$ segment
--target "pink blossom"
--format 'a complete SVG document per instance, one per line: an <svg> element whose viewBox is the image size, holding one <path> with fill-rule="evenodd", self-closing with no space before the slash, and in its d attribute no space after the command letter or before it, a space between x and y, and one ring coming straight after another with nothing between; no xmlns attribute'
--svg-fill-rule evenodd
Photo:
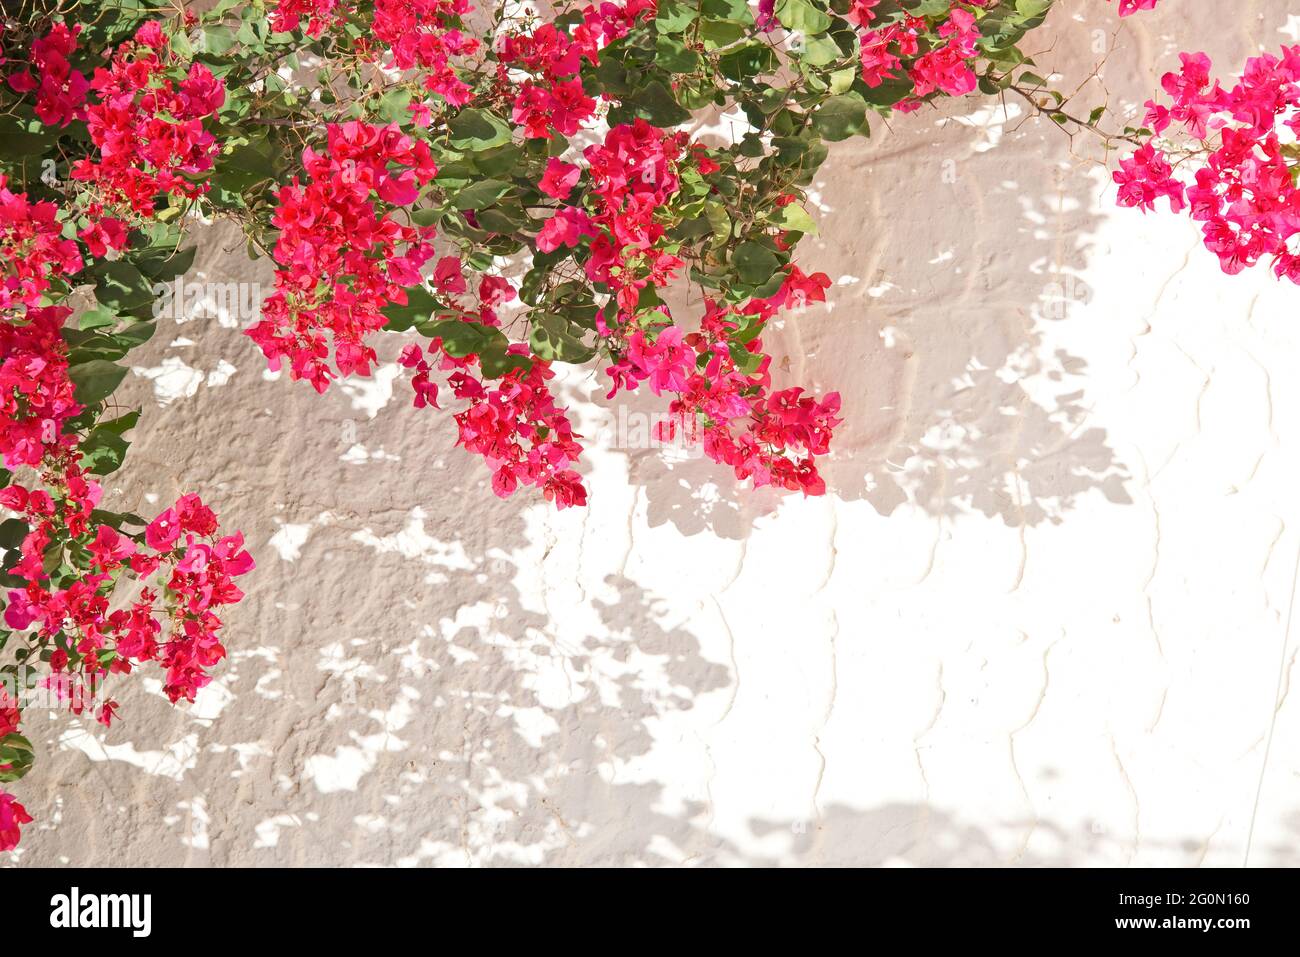
<svg viewBox="0 0 1300 957"><path fill-rule="evenodd" d="M7 792L0 791L0 851L9 851L16 847L20 839L20 826L29 823L33 820L23 806L19 803Z"/></svg>
<svg viewBox="0 0 1300 957"><path fill-rule="evenodd" d="M136 550L131 541L109 526L100 526L94 540L88 548L91 554L93 563L100 568L106 570L117 567Z"/></svg>
<svg viewBox="0 0 1300 957"><path fill-rule="evenodd" d="M108 249L121 250L126 248L128 240L126 227L120 220L112 217L106 217L95 222L77 234L88 246L91 256L98 258L104 257Z"/></svg>
<svg viewBox="0 0 1300 957"><path fill-rule="evenodd" d="M1269 256L1277 275L1300 283L1300 254L1295 249L1300 230L1300 191L1296 184L1290 147L1284 145L1300 128L1300 46L1283 47L1281 56L1265 54L1248 59L1240 78L1229 90L1211 79L1211 62L1204 53L1180 53L1180 69L1163 75L1162 87L1172 100L1171 107L1149 100L1145 119L1157 136L1172 140L1176 149L1180 137L1192 142L1180 170L1191 179L1179 178L1163 147L1148 139L1112 174L1119 187L1118 203L1148 211L1160 197L1168 198L1172 212L1185 211L1201 224L1205 247L1216 254L1225 273L1236 274Z"/></svg>
<svg viewBox="0 0 1300 957"><path fill-rule="evenodd" d="M157 516L146 528L145 534L147 545L156 551L167 551L174 547L181 533L181 526L177 516L175 508L168 508Z"/></svg>
<svg viewBox="0 0 1300 957"><path fill-rule="evenodd" d="M447 256L440 259L435 268L433 279L434 286L440 293L453 295L466 292L467 286L466 281L462 272L460 256Z"/></svg>
<svg viewBox="0 0 1300 957"><path fill-rule="evenodd" d="M545 222L537 238L537 247L544 252L551 252L562 246L576 246L584 236L595 236L597 233L587 213L574 207L565 207Z"/></svg>
<svg viewBox="0 0 1300 957"><path fill-rule="evenodd" d="M1119 0L1119 16L1126 17L1140 11L1149 10L1153 10L1158 2L1158 0Z"/></svg>
<svg viewBox="0 0 1300 957"><path fill-rule="evenodd" d="M567 199L578 179L581 172L578 167L552 157L548 159L547 166L538 188L545 194L561 200Z"/></svg>

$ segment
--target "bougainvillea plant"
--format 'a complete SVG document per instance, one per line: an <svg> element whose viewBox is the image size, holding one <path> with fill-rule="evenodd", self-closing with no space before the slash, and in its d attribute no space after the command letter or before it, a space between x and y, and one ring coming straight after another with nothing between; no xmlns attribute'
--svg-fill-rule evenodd
<svg viewBox="0 0 1300 957"><path fill-rule="evenodd" d="M1300 284L1300 146L1300 46L1283 47L1278 55L1264 54L1247 60L1240 78L1229 87L1211 78L1211 60L1203 53L1181 55L1181 69L1165 74L1161 85L1172 102L1148 101L1144 128L1135 132L1143 143L1114 173L1120 204L1149 211L1163 198L1174 213L1185 211L1202 226L1205 246L1219 258L1224 273L1235 274L1266 259L1278 276Z"/></svg>
<svg viewBox="0 0 1300 957"><path fill-rule="evenodd" d="M126 372L121 360L154 332L158 290L188 270L187 227L197 219L231 218L245 230L251 255L271 258L276 280L248 337L272 367L322 393L341 377L370 375L380 333L401 332L414 407L448 412L464 448L482 458L494 492L503 497L531 488L559 509L586 504L581 439L551 386L556 364L592 364L614 394L645 388L663 401L669 425L697 438L707 455L742 481L818 496L826 490L818 466L839 423L839 397L778 382L762 340L771 319L825 299L829 278L795 259L801 239L816 230L805 196L832 142L869 134L873 118L916 111L937 98L1043 87L1017 44L1046 18L1054 0L626 0L471 5L469 0L221 0L189 10L181 0L33 0L5 5L0 44L0 491L3 600L0 783L24 776L33 750L18 729L23 701L38 687L58 705L111 723L117 706L103 691L112 676L156 663L170 700L193 699L224 655L217 612L243 597L236 580L254 567L240 534L220 532L217 517L193 491L152 518L100 510L101 478L119 468L140 410L121 412L110 399ZM1171 114L1201 133L1256 94L1207 93L1189 77ZM13 848L29 815L13 796L0 790L0 850ZM712 112L735 118L733 139L692 138L688 121ZM667 290L686 283L704 292L694 315L673 312ZM1123 194L1144 201L1146 188L1181 201L1175 186L1148 176ZM1120 16L1153 7L1156 0L1118 0Z"/></svg>

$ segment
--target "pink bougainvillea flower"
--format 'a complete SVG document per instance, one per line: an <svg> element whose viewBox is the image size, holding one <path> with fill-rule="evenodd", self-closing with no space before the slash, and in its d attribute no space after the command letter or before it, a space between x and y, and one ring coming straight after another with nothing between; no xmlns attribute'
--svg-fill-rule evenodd
<svg viewBox="0 0 1300 957"><path fill-rule="evenodd" d="M1174 213L1185 210L1201 227L1205 246L1217 256L1224 273L1235 274L1269 257L1276 275L1300 284L1300 190L1296 184L1293 146L1287 145L1300 129L1300 46L1283 47L1280 56L1264 54L1248 59L1239 80L1229 88L1211 79L1211 62L1204 53L1182 53L1180 69L1164 74L1161 85L1173 104L1147 101L1146 120L1154 133L1114 173L1119 205L1149 211L1164 197ZM1169 157L1176 149L1185 152L1176 169Z"/></svg>
<svg viewBox="0 0 1300 957"><path fill-rule="evenodd" d="M109 248L119 251L125 249L128 243L127 229L121 220L111 217L107 217L97 221L77 234L86 244L93 258L104 258Z"/></svg>
<svg viewBox="0 0 1300 957"><path fill-rule="evenodd" d="M70 59L78 48L77 38L81 30L80 23L70 27L64 23L55 23L46 35L33 41L30 50L30 65L35 71L35 76L24 67L6 77L10 87L18 93L36 92L35 114L46 125L65 127L73 120L82 118L90 84L84 74L70 66Z"/></svg>
<svg viewBox="0 0 1300 957"><path fill-rule="evenodd" d="M1150 10L1154 10L1159 0L1119 0L1119 16L1126 17L1140 11Z"/></svg>
<svg viewBox="0 0 1300 957"><path fill-rule="evenodd" d="M486 308L491 308L515 300L518 294L509 280L499 276L483 276L478 287L478 296L481 305Z"/></svg>
<svg viewBox="0 0 1300 957"><path fill-rule="evenodd" d="M685 390L687 380L694 367L694 352L684 347L682 342L683 334L680 327L673 326L660 331L652 342L640 329L631 337L627 351L627 358L637 378L648 379L652 393L659 396L663 391L680 392Z"/></svg>
<svg viewBox="0 0 1300 957"><path fill-rule="evenodd" d="M561 200L567 200L582 171L576 166L551 157L548 161L547 166L538 187L542 193Z"/></svg>
<svg viewBox="0 0 1300 957"><path fill-rule="evenodd" d="M518 486L518 480L511 465L507 463L502 465L493 473L492 484L494 494L501 498L507 498L511 496Z"/></svg>
<svg viewBox="0 0 1300 957"><path fill-rule="evenodd" d="M0 791L0 851L10 851L18 845L20 838L20 827L33 820L22 804L18 803L13 796L4 791Z"/></svg>
<svg viewBox="0 0 1300 957"><path fill-rule="evenodd" d="M96 716L96 721L102 724L106 727L111 727L112 722L117 716L117 710L120 707L117 702L111 700L104 703L99 710Z"/></svg>
<svg viewBox="0 0 1300 957"><path fill-rule="evenodd" d="M192 200L205 194L210 186L195 175L211 170L220 146L204 124L225 102L224 84L203 64L193 62L183 80L176 81L172 70L180 64L180 56L171 50L156 21L143 24L132 40L119 45L106 67L97 69L89 87L94 100L83 109L87 130L97 154L75 161L70 172L73 180L87 184L99 198L97 202L127 209L139 217L152 217L159 193Z"/></svg>
<svg viewBox="0 0 1300 957"><path fill-rule="evenodd" d="M575 207L566 207L546 221L537 238L538 248L544 252L552 252L562 246L574 247L585 237L597 236L598 233L586 212Z"/></svg>
<svg viewBox="0 0 1300 957"><path fill-rule="evenodd" d="M460 256L447 256L441 258L435 266L433 281L434 286L440 293L453 295L466 292L467 284L463 274Z"/></svg>
<svg viewBox="0 0 1300 957"><path fill-rule="evenodd" d="M99 527L94 540L88 547L93 563L102 570L108 570L116 567L133 554L135 550L133 543L129 539L107 525Z"/></svg>
<svg viewBox="0 0 1300 957"><path fill-rule="evenodd" d="M157 516L146 528L145 535L148 546L156 551L167 551L174 547L181 534L181 527L175 508L168 508Z"/></svg>
<svg viewBox="0 0 1300 957"><path fill-rule="evenodd" d="M11 628L18 631L26 630L37 618L39 614L39 609L27 596L26 592L21 590L13 590L8 593L4 616L5 623Z"/></svg>

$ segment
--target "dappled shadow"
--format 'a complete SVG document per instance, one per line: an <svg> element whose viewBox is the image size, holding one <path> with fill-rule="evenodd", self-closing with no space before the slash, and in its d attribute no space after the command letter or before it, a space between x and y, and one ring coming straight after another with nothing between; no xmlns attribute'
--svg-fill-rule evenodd
<svg viewBox="0 0 1300 957"><path fill-rule="evenodd" d="M727 715L738 677L732 665L706 649L693 619L680 620L636 582L607 568L583 571L581 512L555 512L522 496L503 501L490 495L480 470L447 467L463 457L442 414L408 408L405 396L333 391L323 398L258 375L246 378L232 407L221 388L207 388L169 408L165 429L144 431L129 501L174 494L174 486L206 488L225 523L246 530L260 560L247 599L229 617L231 657L194 706L168 707L148 670L118 683L124 718L107 732L86 721L30 715L27 728L41 753L37 770L20 788L37 821L24 837L21 865L96 862L122 865L563 864L795 865L799 864L1062 865L1130 860L1131 841L1026 817L973 823L956 811L903 800L864 808L833 801L797 820L774 812L718 823L704 730ZM197 463L178 456L198 435L209 445ZM1198 841L1167 849L1190 863L1199 859ZM1287 850L1261 847L1259 860L1284 859ZM695 794L680 786L688 779L705 782Z"/></svg>
<svg viewBox="0 0 1300 957"><path fill-rule="evenodd" d="M151 511L184 490L200 490L230 528L243 528L259 560L247 601L228 617L230 656L195 706L169 707L149 671L115 682L123 719L107 732L85 720L29 714L26 727L40 753L35 773L13 788L39 820L28 829L18 863L151 865L422 864L753 864L1069 865L1129 862L1136 842L1018 812L994 821L913 800L812 801L802 820L747 800L744 819L720 822L710 786L759 767L772 777L794 774L754 748L714 775L706 732L726 717L739 675L693 617L680 618L586 544L614 533L576 510L557 514L531 497L493 498L482 467L456 448L447 412L415 411L391 364L396 338L378 375L316 397L304 385L266 379L262 358L235 327L211 322L200 331L167 329L141 353L133 398L146 406L144 427L105 504ZM937 517L971 512L1015 525L1062 521L1085 494L1124 503L1124 467L1089 418L1085 366L1071 345L1072 329L1089 320L1087 288L1070 280L1086 266L1095 218L1086 181L1055 131L980 119L954 105L954 119L937 128L932 112L904 119L874 142L839 148L819 187L824 233L800 259L836 279L830 304L773 329L778 380L844 392L847 419L828 473L833 495L889 513L907 504ZM781 499L742 489L711 461L614 446L646 500L648 524L741 540ZM931 604L967 608L960 593L933 592L899 606L909 628ZM1144 834L1139 845L1196 864L1212 837L1162 846ZM1256 845L1260 863L1286 863L1295 856L1291 845ZM868 769L889 781L871 794L907 792L889 768ZM204 244L198 267L216 273L220 247ZM797 600L783 579L765 607ZM819 620L782 640L826 637ZM654 396L635 395L629 409L657 411ZM919 651L887 633L902 662ZM734 734L751 741L757 726L738 719ZM762 700L782 720L796 709Z"/></svg>
<svg viewBox="0 0 1300 957"><path fill-rule="evenodd" d="M25 837L21 864L112 860L124 864L522 863L539 860L592 835L619 832L618 820L652 815L653 787L646 790L645 806L628 805L611 780L651 749L655 725L730 687L730 668L703 657L698 639L626 576L601 571L590 591L547 588L538 607L535 577L555 563L548 521L583 523L580 509L559 516L529 495L497 500L476 468L448 470L447 459L464 457L445 413L410 409L406 395L380 416L388 396L337 389L320 398L301 386L266 380L248 363L234 405L214 416L226 393L209 387L170 407L164 429L143 432L132 454L131 492L109 491L133 503L168 500L178 488L201 487L229 527L243 527L260 561L246 600L228 615L231 657L193 706L168 707L149 670L114 680L123 718L107 731L80 719L29 714L26 726L42 755L23 797L38 820ZM375 486L390 490L390 507L357 514L353 503L372 500ZM238 355L237 329L207 329L224 342ZM178 454L197 439L207 447L196 464ZM239 481L224 503L222 475ZM174 347L162 338L149 346L155 356ZM132 386L145 398L153 383L139 378Z"/></svg>
<svg viewBox="0 0 1300 957"><path fill-rule="evenodd" d="M766 337L778 388L794 384L843 395L844 417L824 471L831 496L847 501L865 499L884 515L907 503L937 517L976 512L1014 526L1059 522L1081 496L1094 493L1127 505L1126 468L1108 445L1104 429L1089 423L1086 362L1071 350L1072 329L1105 318L1087 311L1090 293L1080 277L1090 258L1089 236L1096 230L1095 180L1055 124L1026 119L1023 108L974 96L876 124L871 141L836 143L813 188L822 235L805 239L795 258L806 270L824 271L835 281L826 304L786 318ZM748 535L746 491L722 467L698 460L665 468L667 481L645 473L651 523L673 522L685 535L706 530L732 538ZM1079 49L1053 51L1066 63L1095 62L1083 43Z"/></svg>
<svg viewBox="0 0 1300 957"><path fill-rule="evenodd" d="M865 500L886 516L905 504L940 518L973 512L1015 526L1061 522L1083 495L1099 494L1115 504L1128 505L1129 466L1117 457L1103 428L1090 422L1092 384L1078 345L1090 324L1121 332L1113 315L1089 307L1092 294L1080 277L1100 255L1091 242L1104 216L1136 217L1136 211L1116 209L1100 141L1085 133L1069 139L1052 121L1031 117L1024 102L971 96L875 124L871 141L835 143L815 185L821 236L805 239L795 258L807 271L822 270L836 280L825 307L814 307L765 337L780 387L797 384L822 392L840 390L846 411L824 471L831 496L844 501ZM1060 70L1059 89L1077 95L1070 108L1080 117L1105 103L1110 130L1140 124L1143 106L1182 50L1206 50L1224 76L1239 70L1247 55L1300 40L1300 27L1279 0L1258 4L1230 29L1203 30L1219 14L1212 0L1172 4L1120 21L1112 5L1088 0L1063 0L1024 45L1041 73ZM672 480L647 483L650 522L670 522L688 536L706 530L732 539L749 535L747 491L709 461L668 467ZM1204 269L1219 268L1206 253Z"/></svg>

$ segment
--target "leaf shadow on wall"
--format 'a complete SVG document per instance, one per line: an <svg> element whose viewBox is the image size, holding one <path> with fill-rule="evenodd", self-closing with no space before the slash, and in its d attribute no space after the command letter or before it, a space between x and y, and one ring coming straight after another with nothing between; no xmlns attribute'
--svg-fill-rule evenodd
<svg viewBox="0 0 1300 957"><path fill-rule="evenodd" d="M480 472L455 468L454 430L412 426L440 418L405 406L360 422L342 390L322 397L251 377L237 395L206 388L168 410L169 430L148 430L134 450L138 494L171 495L172 487L225 487L213 500L224 520L245 530L260 558L247 598L227 619L229 659L195 706L172 708L158 693L151 668L115 683L123 718L105 732L87 719L30 717L26 727L41 754L36 772L21 784L21 798L39 821L25 833L21 864L256 866L379 864L1053 864L1127 860L1130 841L1029 819L978 826L915 801L861 808L830 802L799 819L751 816L736 833L722 826L708 788L724 779L711 764L707 729L725 720L738 677L670 607L624 576L583 575L581 555L568 554L548 523L566 520L520 496L502 501L488 495ZM792 770L758 756L726 773L778 790ZM195 461L177 456L224 406L222 439ZM320 454L331 440L365 446L366 457ZM1175 849L1195 860L1195 841Z"/></svg>
<svg viewBox="0 0 1300 957"><path fill-rule="evenodd" d="M558 630L543 610L526 607L512 583L520 568L483 550L501 534L523 536L525 523L502 502L474 547L465 541L464 513L416 511L362 536L370 558L360 581L352 520L320 524L300 552L312 580L294 584L294 566L269 560L253 593L227 625L231 634L255 634L257 621L277 623L262 648L237 650L195 708L172 709L138 680L119 683L125 719L106 732L71 716L29 722L42 762L24 796L40 822L25 835L23 864L98 862L149 865L514 864L567 860L638 860L673 819L656 811L662 788L611 783L610 776L650 752L654 722L694 708L696 697L729 687L728 668L703 658L693 633L661 622L652 598L621 577L574 609L585 623Z"/></svg>
<svg viewBox="0 0 1300 957"><path fill-rule="evenodd" d="M523 495L502 502L485 490L478 470L444 471L443 458L461 457L453 429L412 427L412 423L445 423L438 414L402 407L368 421L354 421L344 392L285 394L286 383L248 379L225 418L229 428L198 465L175 457L170 443L189 444L226 395L208 388L169 408L169 431L144 434L133 452L137 496L170 496L173 484L209 488L222 475L227 502L215 501L225 522L243 527L260 558L246 598L225 622L230 656L195 705L171 708L158 693L155 668L114 682L123 717L106 731L85 719L31 715L27 728L42 754L37 771L23 784L23 798L38 820L24 836L23 864L252 865L379 863L522 863L564 853L599 856L599 845L624 832L628 821L652 820L660 788L627 789L607 777L650 751L655 723L694 708L698 698L730 687L729 668L703 657L698 640L631 581L614 575L591 594L520 587L547 567L546 532L532 524L540 508ZM321 455L336 431L370 452L366 457ZM375 488L391 489L390 507L373 497Z"/></svg>
<svg viewBox="0 0 1300 957"><path fill-rule="evenodd" d="M667 621L653 596L626 578L606 578L598 589L554 590L572 570L555 562L533 498L496 500L477 462L464 466L447 413L410 409L407 388L383 372L318 397L300 384L264 380L260 358L238 329L208 324L203 349L230 358L239 389L202 384L183 390L139 437L124 472L135 505L149 491L165 502L184 489L202 489L229 527L244 529L260 560L248 601L228 617L231 659L197 707L173 709L140 679L119 681L123 720L106 732L70 719L28 721L42 757L21 795L39 821L24 838L23 864L102 861L143 864L550 863L880 861L995 863L1003 840L919 804L866 809L829 806L804 821L750 820L751 841L719 837L706 793L684 798L638 767L666 734L675 760L708 762L707 748L680 735L673 721L694 708L720 708L736 680L685 624ZM939 516L971 509L1013 524L1061 520L1078 496L1097 489L1122 501L1122 471L1067 378L1083 375L1081 359L1045 348L1046 314L1033 314L1051 277L1083 265L1077 243L1091 228L1084 192L1069 192L1022 207L990 150L957 169L966 202L1016 208L1015 228L1000 240L933 222L908 184L928 176L929 146L874 159L871 151L838 156L820 191L829 206L855 189L872 201L866 216L845 205L825 216L825 257L810 250L801 262L858 280L833 288L833 310L792 319L770 337L780 374L819 390L842 389L847 422L827 477L836 495L890 512L906 501ZM745 491L705 458L663 466L656 451L630 452L631 480L646 489L650 522L738 539L781 499L769 490ZM1030 399L1025 382L1057 375L1063 385L1051 409ZM1020 862L1070 863L1089 846L1087 836L1066 834L1057 855ZM162 334L150 346L155 360L182 350ZM1018 503L1004 488L1017 471L1029 494ZM934 244L951 239L954 258L938 262ZM1031 165L1019 182L1054 182ZM1042 234L1029 213L1061 222ZM909 289L884 285L911 268ZM265 543L279 537L286 557L277 560Z"/></svg>
<svg viewBox="0 0 1300 957"><path fill-rule="evenodd" d="M803 240L794 260L807 271L825 271L834 281L826 304L786 318L765 335L777 388L798 384L818 393L841 392L844 418L823 471L830 494L844 501L866 500L884 516L908 505L942 518L973 512L1017 526L1062 522L1081 496L1097 491L1116 504L1132 503L1124 485L1129 473L1108 444L1105 429L1089 421L1086 361L1061 344L1082 322L1102 322L1104 317L1086 312L1091 292L1078 277L1088 263L1089 237L1096 229L1092 179L1059 130L963 102L894 119L891 132L875 130L875 141L837 143L813 188L823 234ZM707 530L729 538L747 537L754 515L775 510L778 495L748 490L707 458L661 466L668 475L658 479L642 467L651 524L671 522L687 536Z"/></svg>

